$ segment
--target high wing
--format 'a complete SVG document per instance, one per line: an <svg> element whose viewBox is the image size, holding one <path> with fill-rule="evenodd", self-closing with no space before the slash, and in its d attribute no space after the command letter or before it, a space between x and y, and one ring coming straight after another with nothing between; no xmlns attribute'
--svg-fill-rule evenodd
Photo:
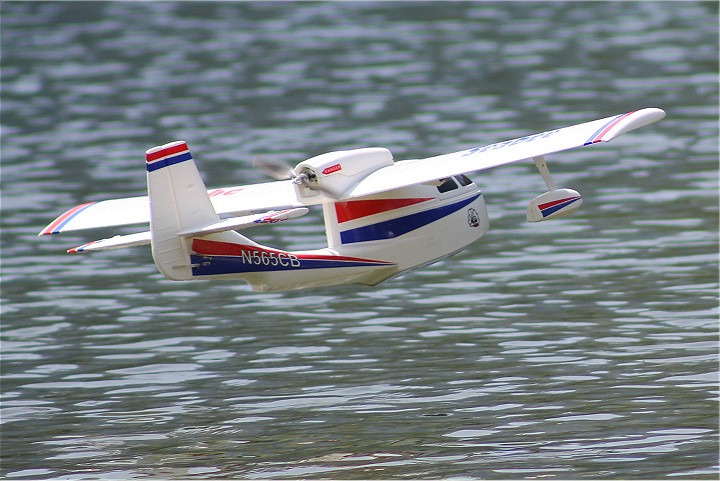
<svg viewBox="0 0 720 481"><path fill-rule="evenodd" d="M399 161L390 166L384 167L367 176L347 192L343 197L355 198L465 173L487 169L498 166L575 148L610 141L620 135L658 121L665 117L665 111L655 108L648 108L640 110L567 127L497 143L486 146L418 160Z"/></svg>
<svg viewBox="0 0 720 481"><path fill-rule="evenodd" d="M487 169L548 154L602 142L607 142L622 134L653 123L663 118L666 112L653 107L641 110L480 147L423 159L400 161L372 172L344 193L341 198L355 198L421 183L429 182L459 174ZM268 210L286 209L318 204L324 200L322 195L308 201L299 201L293 181L276 181L265 183L208 190L215 211L222 218L245 215ZM94 228L149 223L150 217L148 196L126 198L93 202L76 206L62 214L41 231L40 235ZM113 243L107 242L108 246L126 242L116 238ZM127 242L136 242L133 237Z"/></svg>
<svg viewBox="0 0 720 481"><path fill-rule="evenodd" d="M39 233L41 235L95 228L150 223L149 201L147 196L134 197L86 203L70 209L58 217ZM265 183L207 190L217 214L223 217L233 216L268 210L276 210L307 205L298 201L291 181L278 181Z"/></svg>

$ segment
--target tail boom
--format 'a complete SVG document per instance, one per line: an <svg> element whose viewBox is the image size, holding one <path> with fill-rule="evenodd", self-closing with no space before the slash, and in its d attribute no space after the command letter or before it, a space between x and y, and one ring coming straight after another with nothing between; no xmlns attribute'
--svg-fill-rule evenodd
<svg viewBox="0 0 720 481"><path fill-rule="evenodd" d="M192 243L192 251L193 275L198 278L208 277L229 279L238 278L245 280L257 291L262 292L355 283L374 285L398 273L398 265L392 262L364 258L343 256L329 248L310 251L290 252L258 245L246 245L216 241L205 238L195 238Z"/></svg>

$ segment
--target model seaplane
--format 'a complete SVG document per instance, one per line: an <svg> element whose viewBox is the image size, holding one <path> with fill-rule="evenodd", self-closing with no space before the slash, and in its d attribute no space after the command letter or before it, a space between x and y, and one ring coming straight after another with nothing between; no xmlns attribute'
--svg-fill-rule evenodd
<svg viewBox="0 0 720 481"><path fill-rule="evenodd" d="M71 249L68 253L83 253L150 244L154 261L161 273L171 280L216 279L242 279L257 291L266 292L354 283L374 285L408 270L430 264L461 251L487 233L489 222L483 194L466 174L520 161L533 161L549 189L531 201L526 212L528 222L546 221L577 211L583 200L576 190L556 187L543 157L547 154L610 141L617 136L663 119L666 112L653 107L598 120L430 158L395 162L389 149L375 147L326 153L301 162L293 168L274 162L256 162L257 166L275 178L274 182L207 190L185 141L177 141L149 149L146 153L148 195L87 203L72 208L52 221L39 235L113 226L149 223L148 231L90 242ZM249 227L280 222L301 216L313 205L322 205L328 247L315 250L291 252L258 244L244 235Z"/></svg>

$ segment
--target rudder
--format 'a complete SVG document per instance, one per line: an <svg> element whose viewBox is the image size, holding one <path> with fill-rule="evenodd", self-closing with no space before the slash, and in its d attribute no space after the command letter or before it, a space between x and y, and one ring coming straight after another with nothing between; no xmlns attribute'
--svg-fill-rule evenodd
<svg viewBox="0 0 720 481"><path fill-rule="evenodd" d="M146 150L146 158L148 193L150 202L150 223L152 251L153 258L159 271L171 280L187 280L193 277L190 258L192 239L177 235L181 232L218 222L219 218L208 195L207 190L185 141L177 141ZM211 235L215 239L234 243L255 244L236 232L231 231Z"/></svg>

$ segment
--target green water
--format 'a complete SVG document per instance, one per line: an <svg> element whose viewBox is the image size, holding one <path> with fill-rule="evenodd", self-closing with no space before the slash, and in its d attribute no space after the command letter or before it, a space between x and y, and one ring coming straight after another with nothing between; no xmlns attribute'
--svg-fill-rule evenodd
<svg viewBox="0 0 720 481"><path fill-rule="evenodd" d="M336 3L4 2L0 3L2 232L2 390L0 474L16 479L269 478L718 479L718 10L716 2L443 3ZM85 256L67 256L64 249L121 231L35 237L61 211L82 202L144 193L144 150L177 139L187 139L209 187L266 181L251 163L260 154L294 163L326 151L384 145L400 160L446 153L645 107L663 107L668 118L604 145L547 157L558 183L582 191L586 205L571 218L536 225L524 222L525 205L545 187L531 164L507 166L473 175L487 200L492 228L483 239L455 257L372 288L344 287L277 294L255 294L246 285L229 282L175 283L162 279L145 247ZM311 215L255 233L256 241L292 249L312 248L325 242L321 214Z"/></svg>

